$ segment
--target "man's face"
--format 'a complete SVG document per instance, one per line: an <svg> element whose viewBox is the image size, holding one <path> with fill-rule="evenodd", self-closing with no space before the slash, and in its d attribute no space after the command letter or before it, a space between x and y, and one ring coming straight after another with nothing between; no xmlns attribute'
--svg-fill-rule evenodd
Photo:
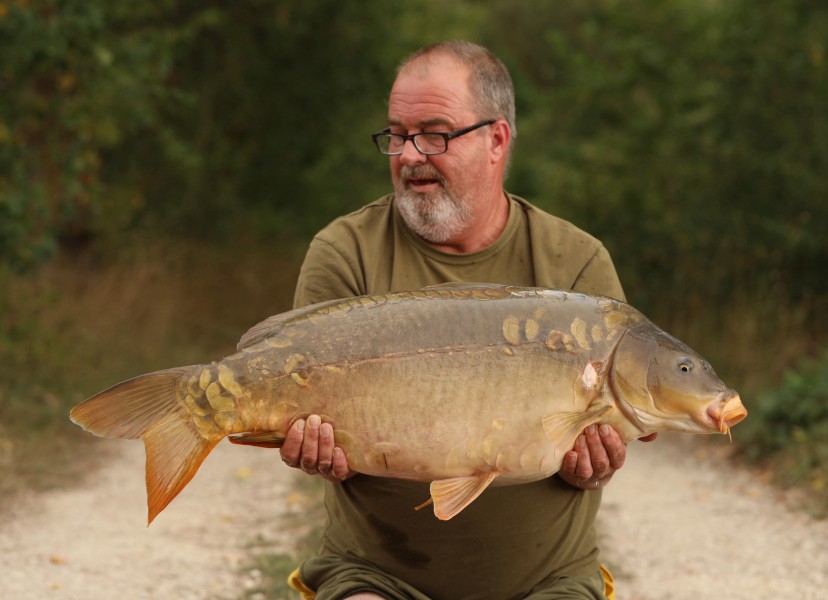
<svg viewBox="0 0 828 600"><path fill-rule="evenodd" d="M420 236L432 243L443 243L451 241L472 225L477 205L488 198L483 194L491 180L490 164L487 158L486 137L475 131L450 141L447 153L428 156L419 153L411 142L407 142L401 155L391 157L390 161L397 205L407 224ZM396 133L415 133L427 131L449 132L474 124L479 117L471 110L472 103L467 83L468 71L449 57L433 58L431 63L410 65L397 77L389 98L389 128Z"/></svg>

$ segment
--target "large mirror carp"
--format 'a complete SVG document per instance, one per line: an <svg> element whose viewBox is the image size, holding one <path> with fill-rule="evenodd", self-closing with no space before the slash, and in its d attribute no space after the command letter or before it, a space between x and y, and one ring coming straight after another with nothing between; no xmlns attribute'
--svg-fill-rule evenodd
<svg viewBox="0 0 828 600"><path fill-rule="evenodd" d="M148 373L115 385L71 409L71 420L96 435L112 438L142 438L145 444L148 515L150 523L188 483L214 446L226 436L234 443L279 447L293 421L315 413L334 426L336 445L344 450L350 469L365 474L429 482L436 517L452 519L490 485L521 484L554 475L578 435L590 424L610 424L626 442L660 430L725 434L748 414L737 392L725 386L702 356L661 330L630 305L607 298L547 289L463 284L451 284L420 290L331 301L273 316L252 328L240 340L237 352L215 362Z"/></svg>

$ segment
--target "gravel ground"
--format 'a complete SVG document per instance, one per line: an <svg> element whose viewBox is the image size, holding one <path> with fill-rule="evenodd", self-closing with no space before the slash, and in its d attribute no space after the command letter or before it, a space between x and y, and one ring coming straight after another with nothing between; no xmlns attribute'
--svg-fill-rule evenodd
<svg viewBox="0 0 828 600"><path fill-rule="evenodd" d="M0 599L49 599L119 600L239 598L244 587L255 584L248 570L241 568L250 555L249 545L259 539L266 540L269 551L289 551L291 539L279 530L283 515L301 509L302 498L292 491L295 475L280 465L277 453L222 442L216 447L187 488L147 528L144 483L144 452L142 442L99 440L114 457L81 487L47 492L15 501L0 522Z"/></svg>
<svg viewBox="0 0 828 600"><path fill-rule="evenodd" d="M270 551L289 551L292 535L280 529L287 513L301 513L303 497L294 491L297 476L280 465L274 452L220 443L184 492L147 529L142 444L102 440L112 450L113 458L78 488L48 492L17 499L0 519L0 599L191 599L238 598L245 586L253 585L249 571L240 568L249 556L249 544L258 536L267 540ZM663 435L654 444L630 444L628 463L606 490L599 525L602 533L605 559L613 568L618 584L618 600L666 600L817 599L828 589L828 522L812 520L806 513L789 508L784 496L749 473L737 469L724 458L727 441Z"/></svg>
<svg viewBox="0 0 828 600"><path fill-rule="evenodd" d="M662 434L656 442L629 444L627 464L606 489L599 522L605 559L612 565L619 584L619 600L754 600L761 598L780 600L824 599L828 583L828 521L812 519L805 511L796 509L791 497L763 483L754 473L740 469L726 459L729 448L725 437L699 439L695 436Z"/></svg>

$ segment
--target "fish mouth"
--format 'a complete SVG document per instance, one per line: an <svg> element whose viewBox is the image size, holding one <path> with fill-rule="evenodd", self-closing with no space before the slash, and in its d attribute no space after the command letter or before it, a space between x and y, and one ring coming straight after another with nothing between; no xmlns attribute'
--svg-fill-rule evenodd
<svg viewBox="0 0 828 600"><path fill-rule="evenodd" d="M726 390L720 393L714 401L707 407L707 415L716 429L722 434L729 434L731 428L746 418L748 413L742 402L738 393L733 390Z"/></svg>

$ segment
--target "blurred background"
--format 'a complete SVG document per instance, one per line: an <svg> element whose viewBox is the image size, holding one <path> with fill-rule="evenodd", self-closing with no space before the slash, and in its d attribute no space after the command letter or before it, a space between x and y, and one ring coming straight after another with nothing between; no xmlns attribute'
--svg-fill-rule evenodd
<svg viewBox="0 0 828 600"><path fill-rule="evenodd" d="M232 351L241 333L258 321L290 307L297 270L311 236L329 221L391 190L387 161L372 146L369 135L386 123L386 99L398 61L423 44L456 36L491 48L511 69L518 100L518 137L507 189L593 233L610 249L631 303L706 356L729 384L739 389L752 416L733 432L742 457L825 499L828 474L828 84L828 6L820 0L585 0L573 2L502 0L411 0L407 2L320 0L156 0L148 3L95 0L0 0L0 492L65 484L77 475L67 458L85 450L86 435L67 421L69 407L115 382L149 370L210 360Z"/></svg>

